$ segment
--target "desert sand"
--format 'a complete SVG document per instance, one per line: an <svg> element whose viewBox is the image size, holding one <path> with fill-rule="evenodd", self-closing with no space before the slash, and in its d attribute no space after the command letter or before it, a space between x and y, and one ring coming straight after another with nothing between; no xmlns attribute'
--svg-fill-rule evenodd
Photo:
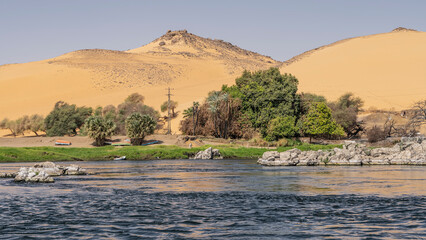
<svg viewBox="0 0 426 240"><path fill-rule="evenodd" d="M366 108L373 107L398 110L408 107L417 100L425 99L426 81L426 32L421 32L399 29L393 32L349 39L315 49L284 62L280 62L265 56L239 48L227 42L199 37L185 31L170 31L147 45L127 51L117 51L98 49L77 50L48 60L19 64L9 64L0 66L0 119L7 117L12 119L35 113L46 115L59 99L71 103L93 107L120 104L130 93L137 92L145 96L145 103L159 110L162 103L167 100L166 87L172 87L172 100L178 101L177 113L191 106L193 101L203 101L210 91L219 89L224 84L233 84L244 69L252 71L274 67L280 67L281 72L293 73L300 81L300 92L311 92L321 94L332 100L346 92L351 91L365 100ZM177 134L179 122L183 118L179 115L172 123L172 131Z"/></svg>
<svg viewBox="0 0 426 240"><path fill-rule="evenodd" d="M312 50L286 61L280 69L281 72L291 73L299 79L299 90L306 92L312 92L326 96L330 100L334 100L346 92L352 92L365 101L365 108L375 107L379 109L398 110L408 108L417 101L426 99L426 44L426 33L402 28L397 28L392 32L348 39Z"/></svg>
<svg viewBox="0 0 426 240"><path fill-rule="evenodd" d="M49 113L57 101L61 100L71 103L93 107L120 104L130 93L137 92L145 96L145 103L159 110L162 103L167 100L166 91L167 86L172 88L172 99L178 102L178 113L191 106L193 101L202 101L211 90L219 90L223 84L233 84L235 79L245 69L251 70L266 69L273 66L279 66L280 62L256 53L244 50L220 40L213 40L199 37L184 31L169 31L165 35L142 47L127 51L116 51L96 49L74 51L52 59L21 64L0 65L0 119L7 117L13 119L23 115L37 113L45 115ZM178 132L178 124L182 118L180 114L172 123L172 132Z"/></svg>

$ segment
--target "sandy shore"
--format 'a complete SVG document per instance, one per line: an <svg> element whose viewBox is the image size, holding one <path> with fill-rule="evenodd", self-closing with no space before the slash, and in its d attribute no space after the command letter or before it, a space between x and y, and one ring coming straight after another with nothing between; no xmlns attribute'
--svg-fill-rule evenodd
<svg viewBox="0 0 426 240"><path fill-rule="evenodd" d="M82 136L66 137L62 137L28 136L23 137L0 137L0 147L34 147L51 146L55 146L55 140L62 140L69 141L72 143L72 147L94 147L92 144L93 140L88 137ZM177 139L178 135L151 135L144 139L148 141L153 140L158 140L163 145L179 145L178 141ZM113 136L111 140L114 142L124 142L127 137L125 136ZM70 147L68 146L57 146L60 147Z"/></svg>

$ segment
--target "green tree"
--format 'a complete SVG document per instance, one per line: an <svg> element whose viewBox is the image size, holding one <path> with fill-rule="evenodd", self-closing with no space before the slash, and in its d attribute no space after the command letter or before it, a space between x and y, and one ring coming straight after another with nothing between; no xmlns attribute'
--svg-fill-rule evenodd
<svg viewBox="0 0 426 240"><path fill-rule="evenodd" d="M362 124L357 121L357 116L363 105L363 101L359 97L355 97L352 93L346 93L340 97L337 101L330 103L329 106L332 110L333 116L337 123L342 126L347 136L350 137L356 136L358 133L364 130Z"/></svg>
<svg viewBox="0 0 426 240"><path fill-rule="evenodd" d="M38 132L43 131L45 131L44 123L44 119L43 116L37 114L33 114L35 115L30 116L29 123L29 130L33 132L38 136Z"/></svg>
<svg viewBox="0 0 426 240"><path fill-rule="evenodd" d="M16 122L17 121L9 120L8 118L4 118L0 123L0 128L5 129L6 129L10 130L12 135L16 137L17 135L17 131L19 131L18 126Z"/></svg>
<svg viewBox="0 0 426 240"><path fill-rule="evenodd" d="M277 117L271 120L268 127L267 132L266 140L269 141L275 141L283 138L287 138L296 136L298 132L298 128L296 126L296 117L292 116L287 116L283 117Z"/></svg>
<svg viewBox="0 0 426 240"><path fill-rule="evenodd" d="M81 127L84 123L85 119L92 115L92 108L86 107L76 107L76 105L71 105L62 101L60 101L55 104L54 108L46 117L44 121L47 136L52 136L77 135L77 129Z"/></svg>
<svg viewBox="0 0 426 240"><path fill-rule="evenodd" d="M1 122L0 120L0 129L6 129L7 124L9 121L9 119L8 118L4 118Z"/></svg>
<svg viewBox="0 0 426 240"><path fill-rule="evenodd" d="M107 138L111 137L113 134L116 127L115 123L112 120L103 118L104 117L100 116L94 115L96 116L91 116L85 120L85 124L84 127L89 137L95 140L95 145L98 146L103 146Z"/></svg>
<svg viewBox="0 0 426 240"><path fill-rule="evenodd" d="M331 109L324 103L313 103L310 108L307 114L303 116L302 121L302 129L303 133L307 136L317 138L315 137L320 137L329 138L335 136L344 136L344 132L342 127L333 119Z"/></svg>
<svg viewBox="0 0 426 240"><path fill-rule="evenodd" d="M175 115L175 109L177 108L178 104L178 102L176 101L171 100L170 103L170 108L172 111L172 117L176 116ZM161 106L161 112L166 112L168 109L168 101L165 101Z"/></svg>
<svg viewBox="0 0 426 240"><path fill-rule="evenodd" d="M115 122L117 126L116 133L121 134L126 134L125 123L126 119L133 113L139 113L142 115L150 115L156 122L160 115L156 110L149 106L143 104L144 97L139 94L135 93L127 97L125 101L117 107L115 117ZM108 107L110 117L114 116L113 111L113 107Z"/></svg>
<svg viewBox="0 0 426 240"><path fill-rule="evenodd" d="M300 115L303 115L307 113L310 107L313 103L321 103L319 102L327 103L327 101L325 97L323 96L311 93L301 93L300 96Z"/></svg>
<svg viewBox="0 0 426 240"><path fill-rule="evenodd" d="M125 100L125 103L143 104L144 102L144 96L143 96L138 93L134 93L130 94Z"/></svg>
<svg viewBox="0 0 426 240"><path fill-rule="evenodd" d="M141 145L145 136L149 135L153 133L155 129L157 124L156 122L151 116L147 115L143 115L139 113L133 113L126 119L125 124L127 135L131 140L132 145Z"/></svg>
<svg viewBox="0 0 426 240"><path fill-rule="evenodd" d="M115 106L111 105L106 105L102 110L102 116L106 119L111 120L115 122L117 117L117 108Z"/></svg>
<svg viewBox="0 0 426 240"><path fill-rule="evenodd" d="M229 93L232 97L241 99L242 108L241 106L242 114L247 116L255 129L259 129L264 138L267 134L268 123L273 119L279 116L293 116L297 117L299 114L300 97L297 93L298 80L290 74L281 74L278 68L270 68L269 70L265 70L254 72L245 71L242 76L236 79L236 85L231 87L223 86L222 90Z"/></svg>

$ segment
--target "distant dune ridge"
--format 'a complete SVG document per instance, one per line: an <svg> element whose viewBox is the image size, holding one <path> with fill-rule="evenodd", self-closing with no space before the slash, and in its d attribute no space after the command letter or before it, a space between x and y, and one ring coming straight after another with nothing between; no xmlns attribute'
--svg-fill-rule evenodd
<svg viewBox="0 0 426 240"><path fill-rule="evenodd" d="M426 33L410 29L399 27L388 33L378 34L346 39L308 51L289 60L284 62L280 68L281 72L289 72L298 77L300 83L299 87L302 91L313 92L324 95L329 99L335 99L343 93L350 91L364 99L366 104L365 108L374 107L384 109L393 109L397 110L410 107L416 101L426 98Z"/></svg>
<svg viewBox="0 0 426 240"><path fill-rule="evenodd" d="M402 109L408 107L415 101L426 98L426 33L404 28L398 28L389 33L378 34L344 40L306 52L282 63L260 54L245 50L221 40L214 40L197 36L186 31L170 31L147 45L127 51L118 51L98 49L90 49L74 51L48 60L19 64L0 65L0 117L16 118L26 114L40 113L45 115L52 109L55 102L61 100L76 104L95 107L121 103L127 95L137 91L145 96L145 103L158 109L166 99L166 87L174 87L172 99L179 102L178 112L190 106L193 101L202 101L210 90L218 90L224 84L233 84L235 79L246 69L252 71L274 67L279 67L282 73L291 73L299 79L300 91L319 93L332 100L348 91L354 92L365 100L367 107ZM173 123L173 131L178 132L178 122L182 119L178 117Z"/></svg>

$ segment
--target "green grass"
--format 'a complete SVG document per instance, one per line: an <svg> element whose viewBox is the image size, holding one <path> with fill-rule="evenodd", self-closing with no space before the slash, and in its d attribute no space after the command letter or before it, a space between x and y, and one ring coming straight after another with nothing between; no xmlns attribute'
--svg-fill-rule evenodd
<svg viewBox="0 0 426 240"><path fill-rule="evenodd" d="M94 148L55 147L0 147L0 162L23 162L46 161L88 161L113 160L115 157L126 156L128 160L170 159L187 159L198 151L203 150L209 147L208 145L201 147L189 149L176 146L167 146L161 145L159 146L135 146L119 147L109 146ZM272 151L275 149L257 148L249 148L232 145L211 146L219 149L222 155L226 159L257 159L266 151ZM302 151L311 150L327 150L336 147L341 147L341 145L318 145L304 144L295 147ZM281 147L275 150L282 152L294 148L294 147Z"/></svg>

